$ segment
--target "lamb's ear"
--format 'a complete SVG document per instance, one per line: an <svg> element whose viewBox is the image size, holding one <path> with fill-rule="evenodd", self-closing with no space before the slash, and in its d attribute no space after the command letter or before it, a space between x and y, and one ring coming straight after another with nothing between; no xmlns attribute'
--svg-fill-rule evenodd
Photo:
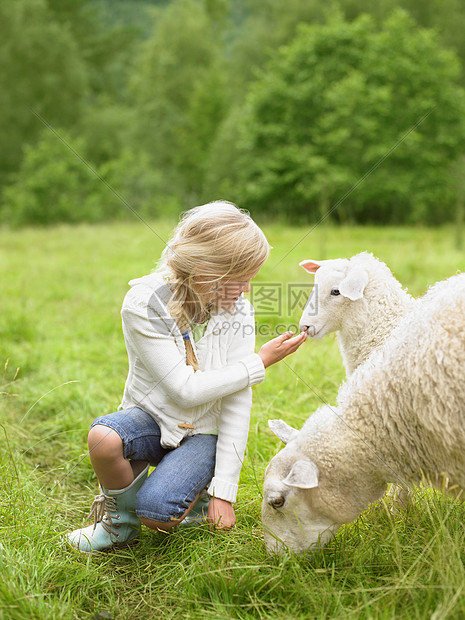
<svg viewBox="0 0 465 620"><path fill-rule="evenodd" d="M282 420L268 420L268 424L271 431L285 444L286 444L297 435L299 431L295 429L286 423Z"/></svg>
<svg viewBox="0 0 465 620"><path fill-rule="evenodd" d="M307 259L300 262L299 266L303 267L307 272L312 273L316 273L317 270L321 267L322 261L318 261L310 259Z"/></svg>
<svg viewBox="0 0 465 620"><path fill-rule="evenodd" d="M300 459L294 463L289 474L282 482L288 486L306 489L314 488L318 486L318 467L314 462L308 459Z"/></svg>
<svg viewBox="0 0 465 620"><path fill-rule="evenodd" d="M353 301L357 300L362 298L365 288L368 283L368 274L363 268L356 267L351 269L345 278L340 283L338 288L341 295Z"/></svg>

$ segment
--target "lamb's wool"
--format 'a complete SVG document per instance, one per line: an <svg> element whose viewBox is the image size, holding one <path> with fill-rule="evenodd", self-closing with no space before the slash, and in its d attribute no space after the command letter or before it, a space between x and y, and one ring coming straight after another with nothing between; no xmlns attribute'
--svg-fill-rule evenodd
<svg viewBox="0 0 465 620"><path fill-rule="evenodd" d="M381 347L373 351L366 361L357 368L340 390L337 408L323 407L310 417L298 434L287 433L290 437L289 443L271 462L266 472L262 512L268 549L280 551L282 543L276 541L275 537L297 551L325 543L342 523L351 521L384 493L388 482L410 484L426 480L441 488L446 477L450 488L465 489L465 428L463 422L465 404L465 274L460 274L436 285L407 313ZM299 479L298 471L303 471L302 462L311 463L318 469L318 486L309 488L303 475ZM294 470L292 486L284 482Z"/></svg>
<svg viewBox="0 0 465 620"><path fill-rule="evenodd" d="M301 329L307 329L310 336L319 339L333 331L337 332L339 346L347 374L351 374L359 364L366 360L373 350L380 347L405 314L413 308L414 300L401 285L386 265L371 254L364 252L347 259L334 259L322 261L302 261L301 265L310 264L315 266L308 270L315 274L314 286L300 321ZM350 299L344 295L342 283L351 278L363 279L363 288L358 299ZM337 296L330 294L333 289L341 290L341 294Z"/></svg>

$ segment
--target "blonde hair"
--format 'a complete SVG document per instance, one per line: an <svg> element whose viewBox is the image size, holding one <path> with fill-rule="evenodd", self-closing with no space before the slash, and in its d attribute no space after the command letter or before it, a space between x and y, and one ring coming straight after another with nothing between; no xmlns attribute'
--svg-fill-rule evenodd
<svg viewBox="0 0 465 620"><path fill-rule="evenodd" d="M168 276L172 292L168 305L169 312L182 332L186 331L192 322L204 322L208 315L209 310L207 297L199 293L198 284L208 284L219 286L230 278L238 279L253 274L258 271L269 256L270 246L264 234L247 212L228 201L216 201L188 210L183 214L171 240L167 244L161 258L157 271ZM187 363L193 366L196 371L199 367L190 340L185 339Z"/></svg>

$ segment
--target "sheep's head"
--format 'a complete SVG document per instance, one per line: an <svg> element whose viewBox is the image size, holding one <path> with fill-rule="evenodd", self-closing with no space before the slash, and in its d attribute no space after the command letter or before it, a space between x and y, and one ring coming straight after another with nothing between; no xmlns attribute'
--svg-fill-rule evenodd
<svg viewBox="0 0 465 620"><path fill-rule="evenodd" d="M314 287L309 297L300 320L300 329L307 332L309 336L315 339L322 339L327 333L342 330L344 317L353 303L363 299L364 291L369 279L367 271L360 266L347 259L339 259L320 261L306 259L299 264L308 272L315 275Z"/></svg>
<svg viewBox="0 0 465 620"><path fill-rule="evenodd" d="M270 429L287 445L271 461L266 469L263 492L262 517L266 547L270 552L279 553L286 547L296 552L301 552L323 546L330 540L341 524L341 520L332 511L329 505L325 504L324 495L321 491L319 483L320 474L318 465L302 449L302 433L309 433L307 428L299 432L280 420L269 420ZM333 422L334 414L330 408L321 408L312 417L311 424L313 433L317 435Z"/></svg>
<svg viewBox="0 0 465 620"><path fill-rule="evenodd" d="M339 418L333 407L325 406L316 411L307 421L301 431L293 429L280 420L269 420L270 428L286 445L270 462L266 470L263 489L262 518L266 548L273 553L281 553L285 547L298 553L326 546L342 524L352 521L384 492L385 486L372 478L359 465L360 451L351 444L353 434Z"/></svg>
<svg viewBox="0 0 465 620"><path fill-rule="evenodd" d="M339 526L329 514L325 514L318 506L318 468L314 462L306 458L297 458L293 459L283 450L272 459L266 471L264 487L264 496L262 506L262 518L264 529L265 544L269 552L276 553L281 553L285 547L299 553L325 545L332 537L337 530ZM282 471L286 473L284 477Z"/></svg>

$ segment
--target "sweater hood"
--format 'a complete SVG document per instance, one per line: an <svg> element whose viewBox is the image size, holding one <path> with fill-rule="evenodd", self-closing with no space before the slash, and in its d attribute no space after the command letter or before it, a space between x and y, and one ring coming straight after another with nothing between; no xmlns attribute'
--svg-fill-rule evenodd
<svg viewBox="0 0 465 620"><path fill-rule="evenodd" d="M129 286L133 287L139 285L143 285L153 289L159 288L161 284L162 285L167 283L161 274L154 272L155 273L148 274L138 278L132 279L128 282Z"/></svg>

